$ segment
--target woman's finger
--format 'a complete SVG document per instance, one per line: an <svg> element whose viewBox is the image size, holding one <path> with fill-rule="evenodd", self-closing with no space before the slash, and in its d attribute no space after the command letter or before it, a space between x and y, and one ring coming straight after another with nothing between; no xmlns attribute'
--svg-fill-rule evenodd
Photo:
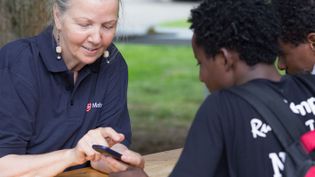
<svg viewBox="0 0 315 177"><path fill-rule="evenodd" d="M125 150L122 155L121 159L125 162L126 162L131 165L136 167L143 168L144 168L144 160L142 156L138 153L134 152L130 150Z"/></svg>

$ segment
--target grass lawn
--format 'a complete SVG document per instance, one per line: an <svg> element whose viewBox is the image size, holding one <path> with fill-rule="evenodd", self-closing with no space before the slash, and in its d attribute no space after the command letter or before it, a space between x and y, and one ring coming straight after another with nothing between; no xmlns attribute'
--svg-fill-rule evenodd
<svg viewBox="0 0 315 177"><path fill-rule="evenodd" d="M182 28L189 29L189 28L191 24L186 20L188 19L180 19L182 20L171 21L163 23L159 25L160 27L175 28Z"/></svg>
<svg viewBox="0 0 315 177"><path fill-rule="evenodd" d="M154 45L116 44L125 58L129 68L128 104L131 117L134 137L132 148L143 153L149 153L173 148L182 146L188 129L193 118L199 106L204 98L205 89L202 83L199 82L198 75L199 69L197 66L190 46Z"/></svg>

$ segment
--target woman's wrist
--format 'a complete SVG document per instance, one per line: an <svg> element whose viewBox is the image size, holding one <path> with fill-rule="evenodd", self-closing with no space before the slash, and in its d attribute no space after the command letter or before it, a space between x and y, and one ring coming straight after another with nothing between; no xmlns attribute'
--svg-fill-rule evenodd
<svg viewBox="0 0 315 177"><path fill-rule="evenodd" d="M84 157L79 157L83 155L81 155L77 153L75 148L71 148L73 149L67 149L63 151L65 151L64 154L64 159L66 159L66 160L69 165L69 166L73 166L82 164L86 161Z"/></svg>

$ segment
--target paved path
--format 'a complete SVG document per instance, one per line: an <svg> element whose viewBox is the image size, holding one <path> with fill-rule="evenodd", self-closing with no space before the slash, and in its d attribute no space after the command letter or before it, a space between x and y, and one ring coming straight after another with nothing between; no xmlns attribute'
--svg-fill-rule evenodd
<svg viewBox="0 0 315 177"><path fill-rule="evenodd" d="M123 34L129 36L139 35L143 35L147 33L148 29L153 28L158 24L163 23L169 21L173 21L183 19L188 19L190 14L190 10L194 7L199 3L185 2L174 2L171 0L122 0L122 8L120 18L120 23L118 29L118 36Z"/></svg>

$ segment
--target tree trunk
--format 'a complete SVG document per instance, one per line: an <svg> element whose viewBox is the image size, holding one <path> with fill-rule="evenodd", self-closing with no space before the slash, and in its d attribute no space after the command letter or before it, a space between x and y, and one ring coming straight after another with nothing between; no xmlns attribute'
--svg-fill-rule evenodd
<svg viewBox="0 0 315 177"><path fill-rule="evenodd" d="M0 24L1 22L0 31L0 47L9 41L14 40L18 38L32 36L40 32L48 23L49 16L51 16L50 10L48 10L47 3L48 0L0 0Z"/></svg>

